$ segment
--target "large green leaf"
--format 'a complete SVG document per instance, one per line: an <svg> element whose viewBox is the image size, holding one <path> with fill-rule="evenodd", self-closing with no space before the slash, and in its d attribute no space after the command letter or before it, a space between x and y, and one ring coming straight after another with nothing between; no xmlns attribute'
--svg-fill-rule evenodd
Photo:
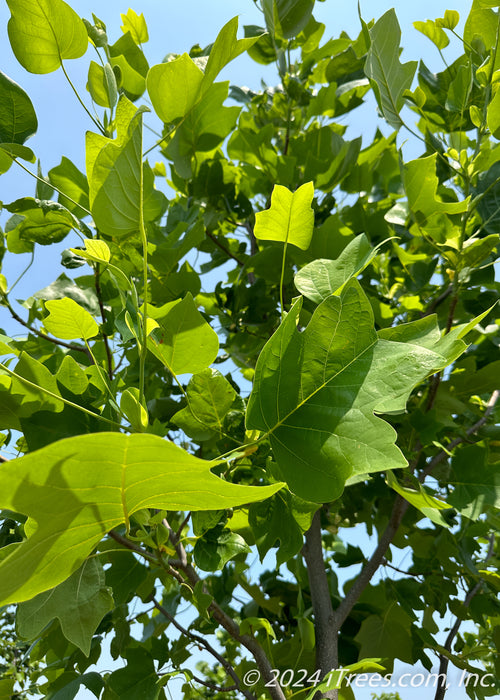
<svg viewBox="0 0 500 700"><path fill-rule="evenodd" d="M454 490L448 498L449 503L467 517L471 519L477 519L491 507L500 509L500 471L498 462L492 463L488 462L488 449L478 445L472 445L459 450L454 456L452 462L452 474L450 480Z"/></svg>
<svg viewBox="0 0 500 700"><path fill-rule="evenodd" d="M143 196L142 135L142 108L138 110L126 97L122 96L117 107L116 120L117 138L112 140L91 132L87 132L86 147L86 164L89 183L89 196L90 206L96 225L101 232L109 236L121 237L138 232L141 224Z"/></svg>
<svg viewBox="0 0 500 700"><path fill-rule="evenodd" d="M391 659L398 658L405 662L410 664L414 663L412 638L408 628L411 624L411 620L405 611L393 601L382 615L370 615L363 620L361 627L355 638L360 646L360 658L372 657L376 654L382 657Z"/></svg>
<svg viewBox="0 0 500 700"><path fill-rule="evenodd" d="M217 334L205 320L196 307L191 294L188 293L184 299L175 301L164 305L161 310L149 309L150 316L159 322L159 327L154 329L148 339L148 348L174 375L200 372L209 366L216 358L219 346Z"/></svg>
<svg viewBox="0 0 500 700"><path fill-rule="evenodd" d="M369 264L376 254L376 249L372 248L365 234L360 234L349 243L336 260L317 259L303 267L295 276L295 285L299 292L318 304L332 294L339 293L348 280L358 275Z"/></svg>
<svg viewBox="0 0 500 700"><path fill-rule="evenodd" d="M0 604L24 601L63 582L81 565L96 544L113 528L129 520L133 513L143 508L178 510L224 509L267 498L281 488L282 484L259 487L234 485L218 478L210 472L211 463L198 459L172 443L152 435L126 435L119 433L100 433L65 439L2 466L0 507L24 514L36 523L36 529L26 541L9 546L0 564Z"/></svg>
<svg viewBox="0 0 500 700"><path fill-rule="evenodd" d="M314 195L314 187L311 181L298 188L295 192L291 192L288 188L280 185L275 185L271 198L271 208L256 214L255 219L254 235L258 239L277 241L287 244L291 243L304 250L308 248L312 237L314 222L314 213L311 207L311 203Z"/></svg>
<svg viewBox="0 0 500 700"><path fill-rule="evenodd" d="M357 281L350 280L339 296L329 297L319 305L304 332L296 330L301 304L298 300L279 328L263 349L257 363L254 384L247 411L247 428L262 430L268 435L281 473L293 492L302 498L317 502L332 501L341 494L346 480L353 475L406 466L406 460L394 443L396 435L394 428L373 413L396 413L404 411L406 401L413 387L429 375L443 368L463 352L465 345L461 340L442 338L433 317L375 333L372 307Z"/></svg>
<svg viewBox="0 0 500 700"><path fill-rule="evenodd" d="M370 81L376 97L378 105L383 115L390 125L398 130L403 123L399 115L404 103L403 93L410 88L417 66L417 62L413 60L402 65L399 58L401 33L398 20L394 9L390 9L381 17L369 31L371 43L365 65L365 72Z"/></svg>
<svg viewBox="0 0 500 700"><path fill-rule="evenodd" d="M25 69L32 73L48 73L58 69L64 59L80 58L86 51L88 44L88 37L84 23L72 8L62 0L6 0L12 15L8 25L8 32L11 45L17 59Z"/></svg>
<svg viewBox="0 0 500 700"><path fill-rule="evenodd" d="M93 635L99 623L105 614L114 607L113 599L109 588L105 587L105 575L99 560L93 557L87 561L65 581L52 589L41 593L31 600L19 605L15 623L20 638L31 640L38 636L49 622L55 618L59 620L64 636L81 649L88 656Z"/></svg>
<svg viewBox="0 0 500 700"><path fill-rule="evenodd" d="M26 92L17 84L0 71L0 143L22 144L37 131L38 125L36 114L32 103Z"/></svg>

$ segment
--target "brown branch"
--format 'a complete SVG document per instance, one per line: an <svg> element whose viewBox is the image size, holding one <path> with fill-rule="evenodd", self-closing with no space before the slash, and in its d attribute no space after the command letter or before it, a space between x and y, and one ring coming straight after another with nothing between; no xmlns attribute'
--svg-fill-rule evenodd
<svg viewBox="0 0 500 700"><path fill-rule="evenodd" d="M460 627L463 621L460 617L456 617L455 622L451 628L444 644L444 648L447 652L451 653L453 642L458 633ZM469 591L463 603L463 608L468 608L472 600L482 587L482 582L477 582ZM446 678L449 664L449 657L441 653L440 656L440 664L438 674L438 678ZM447 689L446 684L440 684L436 690L434 700L443 700ZM489 539L489 546L485 561L486 562L492 557L494 549L495 534L492 534Z"/></svg>
<svg viewBox="0 0 500 700"><path fill-rule="evenodd" d="M446 299L453 291L453 286L449 285L445 291L443 292L433 301L431 303L424 312L421 312L421 316L422 318L432 314L441 303L446 300Z"/></svg>
<svg viewBox="0 0 500 700"><path fill-rule="evenodd" d="M106 315L102 297L102 292L100 284L100 266L97 264L94 271L95 281L95 286L103 327L106 322ZM108 337L103 331L101 335L104 343L107 361L108 375L109 379L113 380L113 363L112 354L109 346Z"/></svg>
<svg viewBox="0 0 500 700"><path fill-rule="evenodd" d="M217 652L206 639L184 628L163 606L158 603L154 597L150 597L153 604L158 611L175 626L177 630L187 638L190 639L199 646L202 646L207 651L222 665L226 672L234 680L234 685L229 687L221 687L193 676L197 682L207 687L220 692L229 692L233 690L239 690L249 700L255 700L255 696L243 687L240 679L233 668L226 659Z"/></svg>
<svg viewBox="0 0 500 700"><path fill-rule="evenodd" d="M231 258L237 262L239 266L243 267L245 264L240 258L235 255L218 240L216 236L215 236L207 230L205 230L206 235L213 241L213 243L226 253L227 256Z"/></svg>
<svg viewBox="0 0 500 700"><path fill-rule="evenodd" d="M338 630L335 626L335 615L333 610L330 591L326 574L321 534L320 510L316 510L311 525L305 536L305 543L302 549L302 554L306 564L313 609L316 647L316 669L320 670L322 679L333 669L338 668ZM335 689L327 692L322 697L335 699L339 696Z"/></svg>
<svg viewBox="0 0 500 700"><path fill-rule="evenodd" d="M119 544L133 552L138 554L151 561L158 564L157 558L146 550L137 545L125 537L121 535L114 530L110 530L107 534Z"/></svg>
<svg viewBox="0 0 500 700"><path fill-rule="evenodd" d="M6 296L2 293L2 299L14 320L15 320L32 333L43 339L48 341L56 345L67 348L71 350L82 352L86 354L92 364L94 363L91 355L87 348L73 344L67 343L62 340L51 337L40 331L23 320L12 307Z"/></svg>
<svg viewBox="0 0 500 700"><path fill-rule="evenodd" d="M284 693L272 672L272 666L264 650L252 635L240 634L239 625L213 600L207 608L215 620L224 628L232 638L246 648L253 656L261 674L262 681L268 685L269 693L272 700L286 700ZM170 532L170 539L177 552L179 565L177 569L183 572L193 587L201 580L192 565L188 563L185 549L166 519L163 522Z"/></svg>
<svg viewBox="0 0 500 700"><path fill-rule="evenodd" d="M361 571L354 583L351 587L335 612L335 629L338 632L371 579L384 560L385 554L396 533L407 510L409 504L402 497L398 495L395 501L389 522L380 538L377 546L372 555Z"/></svg>

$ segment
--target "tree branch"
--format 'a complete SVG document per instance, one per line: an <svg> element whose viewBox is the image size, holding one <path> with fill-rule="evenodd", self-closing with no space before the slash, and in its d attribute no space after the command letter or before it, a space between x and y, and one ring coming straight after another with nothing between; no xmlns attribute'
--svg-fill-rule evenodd
<svg viewBox="0 0 500 700"><path fill-rule="evenodd" d="M56 345L67 348L71 350L82 352L86 354L92 364L93 364L93 360L87 348L80 346L64 342L64 341L49 336L29 324L20 317L11 305L7 297L2 293L2 299L14 320L15 320L32 333L43 339L48 341Z"/></svg>
<svg viewBox="0 0 500 700"><path fill-rule="evenodd" d="M222 250L231 258L237 262L239 266L243 267L245 263L239 258L235 255L218 240L216 236L215 236L207 230L205 230L206 235L212 240L212 242Z"/></svg>
<svg viewBox="0 0 500 700"><path fill-rule="evenodd" d="M261 674L262 682L269 683L268 690L272 700L286 700L285 696L273 673L271 664L264 650L256 640L249 635L240 633L239 625L213 600L207 608L213 617L228 633L233 639L243 645L253 656ZM177 552L179 564L176 568L184 573L193 587L201 580L192 565L188 563L186 551L179 539L165 519L164 523L170 532L170 539Z"/></svg>
<svg viewBox="0 0 500 700"><path fill-rule="evenodd" d="M205 681L196 677L193 678L199 683L220 692L228 692L237 689L249 700L255 700L255 696L243 687L240 679L229 662L220 655L210 644L206 639L186 629L162 606L158 603L154 597L150 597L153 604L158 611L175 626L177 630L186 637L205 649L222 665L226 672L234 681L234 685L230 687L219 687L214 684Z"/></svg>
<svg viewBox="0 0 500 700"><path fill-rule="evenodd" d="M326 574L321 535L320 510L317 510L312 520L311 526L305 534L305 543L302 549L302 554L306 564L313 609L316 647L316 669L321 670L321 678L325 677L331 670L338 668L338 629L335 625L335 615L333 610L330 591ZM336 700L338 696L337 690L333 689L326 692L323 697Z"/></svg>

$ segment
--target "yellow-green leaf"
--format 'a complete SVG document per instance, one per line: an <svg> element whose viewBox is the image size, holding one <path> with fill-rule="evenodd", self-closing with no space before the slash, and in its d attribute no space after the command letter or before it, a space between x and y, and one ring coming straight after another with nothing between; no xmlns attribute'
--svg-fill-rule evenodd
<svg viewBox="0 0 500 700"><path fill-rule="evenodd" d="M99 327L89 312L72 299L67 298L46 301L45 305L49 312L49 316L44 319L44 324L47 330L56 337L64 340L77 339L82 339L86 340L97 335L99 331Z"/></svg>
<svg viewBox="0 0 500 700"><path fill-rule="evenodd" d="M0 564L0 605L26 600L61 583L80 567L97 543L113 528L128 521L132 514L144 508L167 510L214 510L237 506L265 499L282 487L281 483L259 487L235 485L216 477L210 470L216 464L199 459L172 443L153 435L127 435L119 433L100 433L65 439L1 466L0 507L25 514L38 525L26 540L9 546Z"/></svg>
<svg viewBox="0 0 500 700"><path fill-rule="evenodd" d="M149 39L147 26L143 12L139 16L133 9L129 8L126 14L120 14L123 24L121 28L124 33L130 32L133 40L136 44L146 43Z"/></svg>
<svg viewBox="0 0 500 700"><path fill-rule="evenodd" d="M293 244L305 251L309 246L312 236L314 224L314 214L311 205L314 194L314 187L311 181L300 186L295 192L291 192L288 188L280 185L275 185L272 193L270 209L257 213L254 230L254 235L258 239L277 241Z"/></svg>

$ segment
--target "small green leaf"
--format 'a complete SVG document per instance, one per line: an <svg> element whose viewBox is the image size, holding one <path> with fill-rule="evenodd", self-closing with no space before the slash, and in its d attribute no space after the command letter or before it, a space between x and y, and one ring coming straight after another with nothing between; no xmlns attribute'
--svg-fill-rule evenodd
<svg viewBox="0 0 500 700"><path fill-rule="evenodd" d="M203 537L197 540L193 552L194 559L198 567L205 571L211 571L222 570L228 561L239 554L252 552L244 540L240 535L229 530L219 527L208 531Z"/></svg>
<svg viewBox="0 0 500 700"><path fill-rule="evenodd" d="M217 510L249 503L269 497L281 488L282 484L258 487L234 485L216 477L210 470L216 464L196 458L170 442L153 435L127 435L120 433L99 433L65 439L0 466L2 485L0 493L0 507L23 513L37 523L37 527L24 542L10 546L0 563L0 605L27 600L62 583L82 564L94 547L111 529L129 521L130 515L144 508L167 510Z"/></svg>
<svg viewBox="0 0 500 700"><path fill-rule="evenodd" d="M139 400L139 390L134 386L123 391L120 400L120 408L130 422L132 429L137 432L142 432L147 428L149 423L147 410L141 404Z"/></svg>
<svg viewBox="0 0 500 700"><path fill-rule="evenodd" d="M32 73L49 73L58 69L63 60L79 58L87 51L88 37L84 23L72 8L62 0L6 0L12 15L8 24L8 32L11 45L17 59L25 69Z"/></svg>
<svg viewBox="0 0 500 700"><path fill-rule="evenodd" d="M64 636L83 651L85 655L89 655L92 638L99 623L105 614L114 607L113 599L109 589L105 585L105 577L103 569L98 559L92 558L87 561L65 581L54 588L36 596L31 600L21 603L17 610L16 627L20 637L29 640L35 639L52 619L58 618Z"/></svg>
<svg viewBox="0 0 500 700"><path fill-rule="evenodd" d="M311 205L314 194L314 187L312 181L303 185L293 192L281 185L275 185L272 193L270 209L256 213L255 220L254 235L258 239L277 241L293 244L303 250L307 249L311 241L314 225L314 214Z"/></svg>
<svg viewBox="0 0 500 700"><path fill-rule="evenodd" d="M495 138L500 139L500 90L497 85L497 89L492 99L487 108L487 125L491 133Z"/></svg>
<svg viewBox="0 0 500 700"><path fill-rule="evenodd" d="M454 10L445 10L444 17L435 20L437 26L447 29L452 30L457 26L460 20L460 16L458 12Z"/></svg>
<svg viewBox="0 0 500 700"><path fill-rule="evenodd" d="M44 324L48 331L58 338L66 340L75 339L82 339L86 340L96 336L99 332L99 327L91 315L75 301L69 298L64 298L44 302L49 312L49 316L44 319Z"/></svg>
<svg viewBox="0 0 500 700"><path fill-rule="evenodd" d="M64 193L58 195L58 201L76 216L82 218L88 215L83 209L89 209L89 188L86 176L66 157L62 156L60 164L49 170L48 175L50 183Z"/></svg>
<svg viewBox="0 0 500 700"><path fill-rule="evenodd" d="M399 59L401 31L395 11L391 9L384 14L369 31L371 43L365 65L365 73L369 79L375 94L378 105L383 115L390 125L397 129L401 128L402 122L399 114L404 102L403 93L410 88L417 66L417 62L413 61L401 64Z"/></svg>
<svg viewBox="0 0 500 700"><path fill-rule="evenodd" d="M96 104L106 108L113 108L118 98L117 84L115 75L111 66L108 62L103 66L91 60L89 67L87 88Z"/></svg>
<svg viewBox="0 0 500 700"><path fill-rule="evenodd" d="M413 22L413 26L433 42L438 49L443 49L447 47L449 43L449 38L442 27L436 22L429 19L425 21L419 21Z"/></svg>
<svg viewBox="0 0 500 700"><path fill-rule="evenodd" d="M28 95L21 87L2 72L0 70L0 143L15 144L21 145L37 131L38 125L36 114L32 103Z"/></svg>
<svg viewBox="0 0 500 700"><path fill-rule="evenodd" d="M139 16L133 9L129 8L126 14L120 14L123 24L121 28L124 33L130 32L133 40L136 44L146 43L149 39L147 26L143 12Z"/></svg>
<svg viewBox="0 0 500 700"><path fill-rule="evenodd" d="M376 255L377 250L372 247L364 234L359 234L349 243L336 260L317 259L303 267L295 276L295 285L299 292L316 303L320 303L330 295L339 293L343 287L351 278L355 277L367 267Z"/></svg>
<svg viewBox="0 0 500 700"><path fill-rule="evenodd" d="M134 41L129 31L116 41L113 45L109 46L109 59L112 66L117 73L116 78L120 88L124 91L125 96L129 99L133 101L137 100L144 92L146 88L146 79L149 69L149 64L142 50Z"/></svg>
<svg viewBox="0 0 500 700"><path fill-rule="evenodd" d="M109 247L104 241L97 239L84 239L85 251L77 249L71 249L71 251L85 259L106 265L111 260L111 253Z"/></svg>
<svg viewBox="0 0 500 700"><path fill-rule="evenodd" d="M424 516L430 519L433 523L449 529L450 525L440 513L440 511L452 508L450 505L429 495L423 486L417 483L415 488L411 488L401 485L393 473L389 469L386 476L388 485L412 505L423 513Z"/></svg>
<svg viewBox="0 0 500 700"><path fill-rule="evenodd" d="M184 299L169 303L162 307L162 313L160 317L153 309L149 310L151 317L158 321L159 327L153 330L148 340L148 348L174 375L200 372L209 366L216 358L219 344L217 335L199 312L193 300L192 296L188 293Z"/></svg>

